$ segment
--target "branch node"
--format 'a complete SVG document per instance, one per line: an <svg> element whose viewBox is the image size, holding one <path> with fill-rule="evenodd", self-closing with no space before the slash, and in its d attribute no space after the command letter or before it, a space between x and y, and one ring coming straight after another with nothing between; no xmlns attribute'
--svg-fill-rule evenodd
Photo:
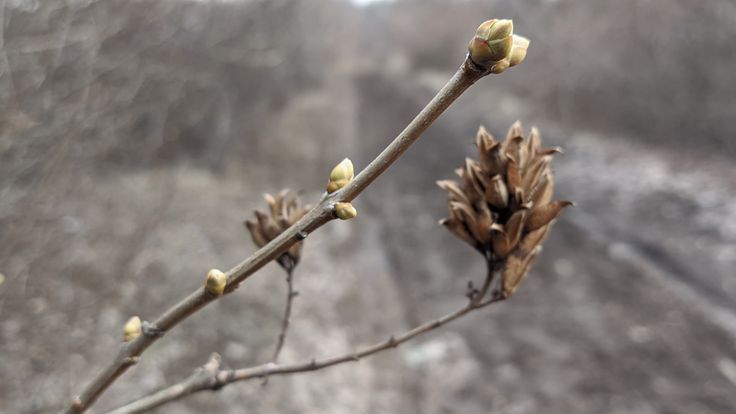
<svg viewBox="0 0 736 414"><path fill-rule="evenodd" d="M306 239L308 235L308 232L302 230L298 232L297 231L296 238L301 241Z"/></svg>
<svg viewBox="0 0 736 414"><path fill-rule="evenodd" d="M142 332L145 336L159 338L165 335L166 331L160 328L156 325L145 320L142 324Z"/></svg>
<svg viewBox="0 0 736 414"><path fill-rule="evenodd" d="M310 363L310 367L313 369L317 367L317 363L316 359L312 359Z"/></svg>
<svg viewBox="0 0 736 414"><path fill-rule="evenodd" d="M127 366L133 365L137 364L140 360L140 356L128 356L130 357L125 357L123 360L123 364Z"/></svg>

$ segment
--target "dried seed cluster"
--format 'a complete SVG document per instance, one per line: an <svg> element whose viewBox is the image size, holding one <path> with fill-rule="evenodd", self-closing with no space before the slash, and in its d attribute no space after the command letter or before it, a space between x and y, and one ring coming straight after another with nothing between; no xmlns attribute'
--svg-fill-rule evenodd
<svg viewBox="0 0 736 414"><path fill-rule="evenodd" d="M289 190L284 189L275 196L268 194L263 195L269 207L269 213L258 210L254 211L255 219L246 220L244 224L247 228L256 246L260 248L265 245L303 217L309 211L309 206L302 206L300 199L297 196L289 197ZM277 260L280 265L288 271L297 265L299 261L303 242L300 241L291 246L287 252L280 256Z"/></svg>
<svg viewBox="0 0 736 414"><path fill-rule="evenodd" d="M541 249L541 244L553 221L571 201L553 201L553 180L550 164L553 155L561 151L557 148L542 148L539 133L535 127L525 139L521 125L518 121L510 129L504 142L497 141L481 126L475 139L479 154L479 161L467 158L464 167L455 171L463 181L442 180L436 183L448 193L449 217L439 221L454 234L474 247L489 260L502 262L503 294L509 296L516 290L529 269L531 263Z"/></svg>

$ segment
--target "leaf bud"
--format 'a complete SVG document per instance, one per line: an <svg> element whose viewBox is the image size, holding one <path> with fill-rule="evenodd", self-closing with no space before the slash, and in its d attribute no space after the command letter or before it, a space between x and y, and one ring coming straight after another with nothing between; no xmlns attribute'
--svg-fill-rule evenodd
<svg viewBox="0 0 736 414"><path fill-rule="evenodd" d="M142 326L141 319L137 316L133 316L125 323L123 333L123 338L124 342L129 342L137 338L141 334L142 330Z"/></svg>
<svg viewBox="0 0 736 414"><path fill-rule="evenodd" d="M209 293L218 296L223 294L225 287L227 283L227 278L225 274L221 271L217 269L212 269L208 272L205 284L205 290Z"/></svg>
<svg viewBox="0 0 736 414"><path fill-rule="evenodd" d="M357 216L357 211L351 203L347 202L340 202L335 204L335 214L339 219L344 220L348 220L353 218Z"/></svg>
<svg viewBox="0 0 736 414"><path fill-rule="evenodd" d="M350 159L346 158L337 165L331 171L327 187L327 192L332 193L348 184L354 178L354 170L353 165Z"/></svg>

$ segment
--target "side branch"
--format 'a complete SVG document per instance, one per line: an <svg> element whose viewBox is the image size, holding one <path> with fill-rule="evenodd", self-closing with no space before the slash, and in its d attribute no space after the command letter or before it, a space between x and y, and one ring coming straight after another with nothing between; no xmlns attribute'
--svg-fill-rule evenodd
<svg viewBox="0 0 736 414"><path fill-rule="evenodd" d="M287 271L287 276L286 280L287 284L287 292L286 303L282 320L281 329L278 337L277 342L272 359L272 362L276 363L285 342L286 336L290 323L293 299L299 294L293 290L293 277L294 267L292 266Z"/></svg>
<svg viewBox="0 0 736 414"><path fill-rule="evenodd" d="M271 261L276 259L284 253L294 244L335 217L335 204L352 201L406 151L437 118L466 90L478 80L490 72L474 63L469 57L464 62L454 75L429 103L391 143L362 171L349 183L338 191L324 196L320 203L294 224L242 262L227 272L227 283L224 294L229 294L251 275ZM66 413L71 414L81 413L88 409L110 385L132 365L137 361L142 353L168 331L191 315L218 298L201 289L197 289L148 325L149 329L133 341L123 345L115 359L85 387L81 394L73 400Z"/></svg>
<svg viewBox="0 0 736 414"><path fill-rule="evenodd" d="M493 303L506 299L499 295L488 298L484 301L471 300L467 305L453 312L431 321L425 323L397 336L391 336L386 340L364 348L355 352L318 360L314 359L307 362L280 365L275 363L269 363L253 367L230 370L219 369L219 357L215 354L206 365L200 368L190 377L179 383L128 404L113 411L108 414L127 414L142 413L172 401L180 399L197 392L212 390L217 390L231 383L259 378L320 370L347 362L358 361L362 358L396 347L418 336L438 328L475 310L483 308ZM213 360L217 362L217 367L212 370Z"/></svg>

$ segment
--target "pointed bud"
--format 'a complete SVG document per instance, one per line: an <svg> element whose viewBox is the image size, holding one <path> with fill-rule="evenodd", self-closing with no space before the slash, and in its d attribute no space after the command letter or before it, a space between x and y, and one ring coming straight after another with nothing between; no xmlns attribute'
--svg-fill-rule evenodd
<svg viewBox="0 0 736 414"><path fill-rule="evenodd" d="M509 242L508 236L503 227L497 223L495 223L490 227L492 247L494 254L498 257L504 257L510 253L511 249Z"/></svg>
<svg viewBox="0 0 736 414"><path fill-rule="evenodd" d="M535 208L526 222L525 227L525 231L533 231L549 223L556 218L557 218L564 208L573 205L573 203L569 201L562 201L558 200Z"/></svg>
<svg viewBox="0 0 736 414"><path fill-rule="evenodd" d="M552 200L554 189L554 185L552 176L548 169L532 189L529 195L529 199L532 204L532 207L542 206L548 203Z"/></svg>
<svg viewBox="0 0 736 414"><path fill-rule="evenodd" d="M205 290L209 293L216 296L222 295L226 286L227 282L227 278L225 274L221 271L217 269L212 269L208 272L205 284Z"/></svg>
<svg viewBox="0 0 736 414"><path fill-rule="evenodd" d="M435 182L440 188L448 192L448 196L450 201L456 201L468 204L470 204L470 202L465 194L462 190L457 182L450 180L439 180Z"/></svg>
<svg viewBox="0 0 736 414"><path fill-rule="evenodd" d="M260 230L258 223L254 220L249 219L244 222L244 224L248 230L255 245L260 248L265 245L268 241L265 237Z"/></svg>
<svg viewBox="0 0 736 414"><path fill-rule="evenodd" d="M510 66L515 66L523 62L525 58L527 53L528 47L530 43L529 39L522 36L517 35L513 35L512 47L510 56L509 57L510 62Z"/></svg>
<svg viewBox="0 0 736 414"><path fill-rule="evenodd" d="M445 227L458 237L466 242L472 246L478 249L478 243L468 232L463 224L459 220L455 219L443 219L439 221L439 224Z"/></svg>
<svg viewBox="0 0 736 414"><path fill-rule="evenodd" d="M495 140L491 134L486 130L484 126L480 126L478 131L476 135L476 145L481 153L489 151L495 142Z"/></svg>
<svg viewBox="0 0 736 414"><path fill-rule="evenodd" d="M515 248L521 238L522 232L524 229L524 225L527 218L528 213L528 209L522 209L515 212L509 219L506 225L506 229L508 240L510 250L511 249Z"/></svg>
<svg viewBox="0 0 736 414"><path fill-rule="evenodd" d="M522 239L519 244L519 253L525 255L529 253L543 242L551 227L550 225L546 225L541 227L526 234Z"/></svg>
<svg viewBox="0 0 736 414"><path fill-rule="evenodd" d="M135 339L140 335L142 330L142 326L141 319L137 316L133 316L126 322L124 326L123 337L124 342L129 342Z"/></svg>
<svg viewBox="0 0 736 414"><path fill-rule="evenodd" d="M484 194L487 202L498 209L505 209L508 205L508 190L501 176L497 174L491 180L490 185L486 189Z"/></svg>
<svg viewBox="0 0 736 414"><path fill-rule="evenodd" d="M519 139L523 141L523 126L519 120L516 120L509 129L506 136L505 141L505 145L508 147L513 144L517 144L510 142L515 139Z"/></svg>
<svg viewBox="0 0 736 414"><path fill-rule="evenodd" d="M504 172L506 165L506 159L502 152L502 144L496 141L489 149L490 150L480 152L480 161L481 167L488 175L492 176Z"/></svg>
<svg viewBox="0 0 736 414"><path fill-rule="evenodd" d="M500 20L492 19L481 24L478 28L474 37L470 42L468 48L470 59L476 64L489 70L503 60L509 58L513 44L513 24L511 20L502 19Z"/></svg>
<svg viewBox="0 0 736 414"><path fill-rule="evenodd" d="M350 159L346 158L334 167L330 174L326 192L330 193L334 192L348 184L354 177L354 168Z"/></svg>
<svg viewBox="0 0 736 414"><path fill-rule="evenodd" d="M506 177L508 189L510 193L516 195L517 191L521 189L522 182L520 170L517 161L512 156L507 156L507 166Z"/></svg>
<svg viewBox="0 0 736 414"><path fill-rule="evenodd" d="M334 210L337 217L342 220L348 220L353 218L357 216L357 211L351 203L347 202L340 202L335 204Z"/></svg>
<svg viewBox="0 0 736 414"><path fill-rule="evenodd" d="M503 295L506 297L510 297L518 288L521 282L528 273L532 262L541 251L541 246L537 246L532 252L524 256L520 256L516 254L509 257L504 264L503 275Z"/></svg>

